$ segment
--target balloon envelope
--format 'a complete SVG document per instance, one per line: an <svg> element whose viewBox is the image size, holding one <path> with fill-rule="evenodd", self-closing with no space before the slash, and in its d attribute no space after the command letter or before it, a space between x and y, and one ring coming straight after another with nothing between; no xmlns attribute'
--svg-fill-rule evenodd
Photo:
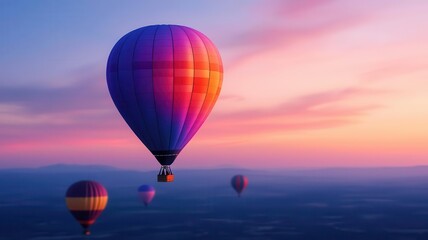
<svg viewBox="0 0 428 240"><path fill-rule="evenodd" d="M143 185L138 188L138 193L141 201L147 206L150 204L154 197L156 192L154 187L149 185Z"/></svg>
<svg viewBox="0 0 428 240"><path fill-rule="evenodd" d="M241 175L237 175L233 177L232 176L231 183L232 186L238 194L239 197L240 195L245 188L247 187L248 183L248 178L245 176Z"/></svg>
<svg viewBox="0 0 428 240"><path fill-rule="evenodd" d="M108 198L107 190L99 183L94 181L80 181L71 185L68 189L66 193L66 204L69 210L74 217L81 225L85 229L84 234L89 235L89 226L93 224L100 215L105 208L107 204Z"/></svg>
<svg viewBox="0 0 428 240"><path fill-rule="evenodd" d="M113 48L108 58L107 71L107 80L109 91L115 105L122 116L132 130L141 141L152 153L161 165L166 166L172 164L180 152L196 133L210 113L217 99L221 89L223 74L223 68L221 58L215 45L204 35L198 31L188 27L175 25L154 25L140 28L130 32L121 38Z"/></svg>

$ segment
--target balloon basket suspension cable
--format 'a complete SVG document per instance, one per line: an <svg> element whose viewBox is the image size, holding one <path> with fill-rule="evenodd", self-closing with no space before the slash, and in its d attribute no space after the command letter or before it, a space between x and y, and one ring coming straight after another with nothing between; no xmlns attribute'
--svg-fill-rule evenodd
<svg viewBox="0 0 428 240"><path fill-rule="evenodd" d="M171 170L169 165L162 165L160 170L158 174L158 182L173 182L174 180L174 176Z"/></svg>

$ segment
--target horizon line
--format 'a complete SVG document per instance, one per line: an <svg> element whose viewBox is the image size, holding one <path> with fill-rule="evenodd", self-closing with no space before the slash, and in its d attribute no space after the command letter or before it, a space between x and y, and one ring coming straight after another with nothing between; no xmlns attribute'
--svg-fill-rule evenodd
<svg viewBox="0 0 428 240"><path fill-rule="evenodd" d="M264 168L253 168L237 166L224 166L204 167L184 168L178 167L174 167L174 170L182 171L189 170L209 170L236 169L250 171L258 170L261 171L281 171L285 170L290 171L299 171L322 170L335 170L358 169L389 169L412 168L424 168L428 167L428 163L427 165L408 165L398 166L394 165L390 166L385 165L379 166L334 166L322 167L318 166L314 167L294 167L286 168L288 167ZM0 167L0 170L34 170L48 168L57 166L60 167L89 167L110 168L116 170L122 170L144 172L157 172L158 170L156 167L151 170L147 170L147 168L141 169L123 167L119 167L106 164L77 164L59 163L57 164L52 164L39 166L17 167Z"/></svg>

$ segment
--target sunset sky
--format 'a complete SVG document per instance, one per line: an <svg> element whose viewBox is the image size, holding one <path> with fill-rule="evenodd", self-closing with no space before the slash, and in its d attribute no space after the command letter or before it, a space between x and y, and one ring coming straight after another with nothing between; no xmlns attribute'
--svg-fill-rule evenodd
<svg viewBox="0 0 428 240"><path fill-rule="evenodd" d="M108 92L105 76L106 61L111 49L119 38L133 29L152 24L175 24L188 26L203 32L216 44L223 58L224 70L223 88L214 110L200 130L178 157L172 168L244 167L249 168L300 168L428 165L428 0L313 0L167 1L24 1L2 0L0 7L0 168L23 167L34 167L60 163L71 164L102 164L141 170L157 170L159 164L128 127L116 109Z"/></svg>

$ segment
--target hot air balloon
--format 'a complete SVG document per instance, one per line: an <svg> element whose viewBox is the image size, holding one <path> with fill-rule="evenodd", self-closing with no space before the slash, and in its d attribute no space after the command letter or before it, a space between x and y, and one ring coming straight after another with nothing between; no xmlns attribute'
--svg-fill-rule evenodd
<svg viewBox="0 0 428 240"><path fill-rule="evenodd" d="M151 202L155 195L155 189L153 186L147 185L143 185L138 188L138 193L141 200L145 205L147 207Z"/></svg>
<svg viewBox="0 0 428 240"><path fill-rule="evenodd" d="M100 183L93 181L80 181L71 185L68 189L66 193L66 204L69 210L74 217L81 225L84 229L83 235L90 235L89 227L91 226L100 215L105 208L107 204L108 199L108 195L106 190Z"/></svg>
<svg viewBox="0 0 428 240"><path fill-rule="evenodd" d="M221 58L214 44L202 33L189 27L174 25L153 25L140 28L130 32L122 37L113 48L109 56L107 66L107 81L109 92L118 111L135 134L150 151L161 165L157 181L164 182L169 182L175 179L170 167L178 155L199 129L210 113L219 95L222 86L223 70Z"/></svg>
<svg viewBox="0 0 428 240"><path fill-rule="evenodd" d="M238 194L239 198L243 190L247 187L248 183L248 178L246 176L240 175L235 175L231 180L231 184L232 186Z"/></svg>

